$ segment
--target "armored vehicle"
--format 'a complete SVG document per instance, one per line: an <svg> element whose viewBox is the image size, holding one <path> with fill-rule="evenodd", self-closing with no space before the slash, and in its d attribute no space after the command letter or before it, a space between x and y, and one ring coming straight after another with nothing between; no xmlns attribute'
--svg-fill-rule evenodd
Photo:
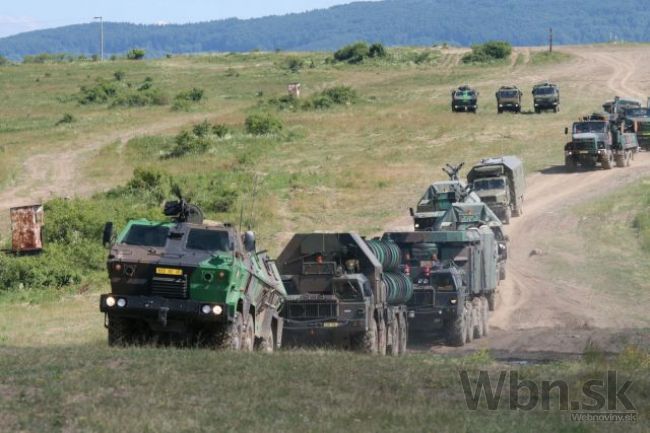
<svg viewBox="0 0 650 433"><path fill-rule="evenodd" d="M500 115L504 111L512 111L516 113L521 113L521 103L522 93L520 89L515 86L502 86L496 93L497 106L497 110Z"/></svg>
<svg viewBox="0 0 650 433"><path fill-rule="evenodd" d="M211 347L250 351L256 347L267 352L280 347L283 323L280 313L286 293L275 264L265 253L256 251L254 234L250 231L242 235L231 225L205 222L198 208L181 201L166 203L165 214L172 217L171 221L131 220L114 240L112 223L107 223L104 233L104 241L110 248L107 263L112 292L100 297L100 311L104 313L109 345L126 345L151 341L201 344Z"/></svg>
<svg viewBox="0 0 650 433"><path fill-rule="evenodd" d="M603 105L603 109L610 114L610 120L614 123L620 123L624 119L626 110L631 109L642 108L640 102L636 100L628 99L621 98L617 96L613 101L607 102Z"/></svg>
<svg viewBox="0 0 650 433"><path fill-rule="evenodd" d="M483 159L471 169L467 176L468 183L481 199L500 219L505 224L509 224L511 216L521 216L523 212L523 202L526 183L523 164L521 160L515 156L504 156L502 157Z"/></svg>
<svg viewBox="0 0 650 433"><path fill-rule="evenodd" d="M355 233L321 234L321 233L295 235L279 256L277 263L288 294L284 315L285 343L293 345L328 345L359 350L368 353L385 354L387 350L394 355L404 353L406 349L408 329L406 303L412 295L412 282L400 271L401 259L400 251L394 243L376 240L366 241Z"/></svg>
<svg viewBox="0 0 650 433"><path fill-rule="evenodd" d="M459 346L488 334L488 325L490 306L494 307L494 295L497 284L497 247L493 233L487 226L459 231L386 233L383 239L395 242L402 252L403 264L414 284L414 294L408 304L409 314L409 328L412 333L432 333L443 331L450 346Z"/></svg>
<svg viewBox="0 0 650 433"><path fill-rule="evenodd" d="M534 101L534 107L535 113L540 113L543 111L552 110L556 113L560 111L560 91L557 85L546 82L545 83L541 83L534 86L532 93Z"/></svg>
<svg viewBox="0 0 650 433"><path fill-rule="evenodd" d="M464 85L459 87L456 89L451 91L452 100L451 105L452 112L456 112L463 111L476 113L478 109L478 100L479 92L468 86Z"/></svg>
<svg viewBox="0 0 650 433"><path fill-rule="evenodd" d="M414 227L416 231L423 231L432 230L438 220L451 208L452 204L461 202L478 203L481 201L477 194L471 191L464 182L460 181L458 174L465 163L456 166L447 165L443 170L451 180L435 182L429 186L423 196L419 201L415 210L410 209L410 213L414 220Z"/></svg>
<svg viewBox="0 0 650 433"><path fill-rule="evenodd" d="M632 133L636 134L638 144L646 150L650 150L650 109L646 108L627 108L624 113L624 131L627 133Z"/></svg>
<svg viewBox="0 0 650 433"><path fill-rule="evenodd" d="M505 234L503 224L485 203L479 202L474 203L455 203L436 224L432 231L452 231L467 230L471 228L479 228L482 226L488 226L492 231L498 246L498 256L497 265L499 280L505 280L506 276L506 264L508 256L509 237Z"/></svg>
<svg viewBox="0 0 650 433"><path fill-rule="evenodd" d="M586 117L582 121L576 122L572 125L571 131L572 131L571 141L565 145L565 165L568 170L573 170L579 165L585 167L595 167L597 163L601 164L603 168L607 169L611 168L613 162L612 145L612 135L609 121ZM569 133L568 128L565 128L565 134Z"/></svg>

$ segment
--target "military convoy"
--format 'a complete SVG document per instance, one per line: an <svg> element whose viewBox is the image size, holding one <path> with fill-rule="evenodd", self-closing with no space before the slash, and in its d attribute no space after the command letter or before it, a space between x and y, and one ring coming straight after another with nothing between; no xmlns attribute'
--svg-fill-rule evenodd
<svg viewBox="0 0 650 433"><path fill-rule="evenodd" d="M544 82L534 86L532 92L534 103L534 109L535 113L539 114L542 112L551 110L556 113L560 111L560 91L558 86L548 82Z"/></svg>
<svg viewBox="0 0 650 433"><path fill-rule="evenodd" d="M451 105L452 112L471 112L476 113L478 109L478 100L479 92L467 85L463 85L454 90L451 91L452 98Z"/></svg>
<svg viewBox="0 0 650 433"><path fill-rule="evenodd" d="M517 113L521 113L521 99L523 94L519 88L515 86L501 86L495 94L497 102L497 112L500 114L506 111L511 111Z"/></svg>
<svg viewBox="0 0 650 433"><path fill-rule="evenodd" d="M511 216L521 216L523 212L523 202L526 183L522 160L514 156L503 156L503 157L483 159L468 172L467 182L480 198L499 218L505 224L509 224Z"/></svg>
<svg viewBox="0 0 650 433"><path fill-rule="evenodd" d="M131 220L119 235L113 237L113 223L107 223L104 232L104 243L111 249L106 263L112 291L100 297L100 311L105 314L109 345L125 345L152 342L181 342L185 344L200 344L218 348L251 351L255 348L269 352L281 346L283 322L281 315L286 293L276 266L265 253L256 250L254 233L250 232L242 234L232 225L204 222L200 210L182 199L165 205L165 214L172 219L166 222L143 220Z"/></svg>
<svg viewBox="0 0 650 433"><path fill-rule="evenodd" d="M316 344L355 349L363 352L383 354L387 352L397 355L405 352L408 335L407 311L406 304L412 296L413 288L410 279L401 271L402 255L396 245L390 241L372 240L367 241L355 233L339 233L333 234L312 233L294 235L276 260L288 294L283 315L285 326L285 341L292 345L307 345Z"/></svg>

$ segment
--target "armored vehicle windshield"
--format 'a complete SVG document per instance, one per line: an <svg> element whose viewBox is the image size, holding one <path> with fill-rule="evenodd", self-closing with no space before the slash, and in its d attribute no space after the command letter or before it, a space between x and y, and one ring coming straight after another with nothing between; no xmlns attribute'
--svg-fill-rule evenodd
<svg viewBox="0 0 650 433"><path fill-rule="evenodd" d="M607 122L595 121L588 122L578 122L573 125L573 134L590 133L603 133L607 132L607 126L608 126Z"/></svg>
<svg viewBox="0 0 650 433"><path fill-rule="evenodd" d="M551 87L541 87L533 89L533 93L535 95L550 95L554 93L555 92L555 88Z"/></svg>
<svg viewBox="0 0 650 433"><path fill-rule="evenodd" d="M170 230L168 226L159 225L155 226L143 225L133 225L125 235L123 241L124 244L133 246L154 247L162 248L166 245Z"/></svg>
<svg viewBox="0 0 650 433"><path fill-rule="evenodd" d="M466 97L472 98L476 97L476 92L471 90L457 90L455 93L455 97L459 98Z"/></svg>
<svg viewBox="0 0 650 433"><path fill-rule="evenodd" d="M430 285L434 287L439 291L449 292L455 290L455 286L454 279L451 272L436 272L431 275L430 280Z"/></svg>
<svg viewBox="0 0 650 433"><path fill-rule="evenodd" d="M506 185L504 178L491 178L489 179L484 179L475 181L473 185L474 189L478 191L485 190L501 189L505 189Z"/></svg>
<svg viewBox="0 0 650 433"><path fill-rule="evenodd" d="M233 246L233 242L231 242L229 234L227 231L220 230L192 229L189 231L186 248L191 250L212 251L223 251L225 252L232 251Z"/></svg>
<svg viewBox="0 0 650 433"><path fill-rule="evenodd" d="M625 110L625 116L628 117L650 117L650 109L642 108L630 108Z"/></svg>
<svg viewBox="0 0 650 433"><path fill-rule="evenodd" d="M514 98L518 96L518 91L516 90L502 90L498 92L498 94L499 96L505 98Z"/></svg>

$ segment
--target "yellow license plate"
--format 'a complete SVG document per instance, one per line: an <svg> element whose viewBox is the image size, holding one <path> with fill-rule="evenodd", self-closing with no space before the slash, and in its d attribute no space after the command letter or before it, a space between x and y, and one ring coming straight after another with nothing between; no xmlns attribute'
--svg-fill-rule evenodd
<svg viewBox="0 0 650 433"><path fill-rule="evenodd" d="M584 151L579 151L580 154L589 154L590 152L591 151L586 151L582 150Z"/></svg>
<svg viewBox="0 0 650 433"><path fill-rule="evenodd" d="M156 273L161 275L182 276L184 272L180 269L166 268L156 268Z"/></svg>
<svg viewBox="0 0 650 433"><path fill-rule="evenodd" d="M324 322L324 327L327 328L335 328L339 326L339 323L335 322L326 322L325 324Z"/></svg>

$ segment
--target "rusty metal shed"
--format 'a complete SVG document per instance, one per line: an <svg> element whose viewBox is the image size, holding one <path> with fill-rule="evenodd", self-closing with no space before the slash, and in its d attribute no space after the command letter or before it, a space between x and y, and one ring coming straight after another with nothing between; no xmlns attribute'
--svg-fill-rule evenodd
<svg viewBox="0 0 650 433"><path fill-rule="evenodd" d="M44 212L43 205L35 205L10 208L10 216L12 232L12 251L15 253L30 252L37 252L43 250L42 230L44 223Z"/></svg>

